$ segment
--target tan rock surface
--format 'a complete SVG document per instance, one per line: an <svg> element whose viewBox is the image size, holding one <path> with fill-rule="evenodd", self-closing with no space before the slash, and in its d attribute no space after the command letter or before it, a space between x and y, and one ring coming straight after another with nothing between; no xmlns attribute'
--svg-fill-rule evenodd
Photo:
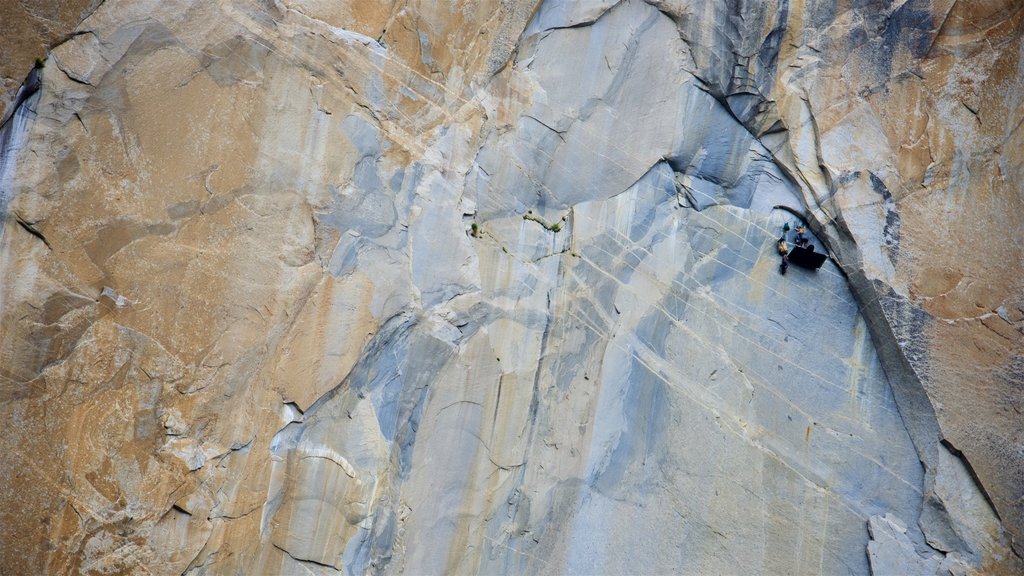
<svg viewBox="0 0 1024 576"><path fill-rule="evenodd" d="M67 38L84 18L95 9L101 0L39 0L30 2L4 2L0 7L0 20L3 24L4 40L0 45L0 119L6 119L16 98L18 90L36 60L45 58L49 48Z"/></svg>

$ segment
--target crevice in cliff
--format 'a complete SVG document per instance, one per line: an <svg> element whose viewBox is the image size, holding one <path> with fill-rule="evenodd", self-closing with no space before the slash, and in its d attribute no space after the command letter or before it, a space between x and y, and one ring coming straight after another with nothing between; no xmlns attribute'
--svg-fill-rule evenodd
<svg viewBox="0 0 1024 576"><path fill-rule="evenodd" d="M568 216L567 215L554 222L550 222L541 216L534 214L532 210L529 210L522 216L523 220L535 222L545 229L551 232L557 233L562 230L562 223L566 221Z"/></svg>
<svg viewBox="0 0 1024 576"><path fill-rule="evenodd" d="M309 564L321 568L325 568L337 573L342 573L335 566L309 559L305 559L294 556L290 551L273 542L273 546L293 560L301 564Z"/></svg>
<svg viewBox="0 0 1024 576"><path fill-rule="evenodd" d="M27 221L23 217L16 213L15 218L16 222L27 232L42 242L48 249L52 251L52 247L49 242L33 223Z"/></svg>
<svg viewBox="0 0 1024 576"><path fill-rule="evenodd" d="M299 7L294 7L286 0L274 0L277 6L302 17L314 24L328 29L336 37L350 44L357 42L369 48L375 52L383 52L387 50L375 39L353 31L333 26L326 22L318 18L309 15Z"/></svg>
<svg viewBox="0 0 1024 576"><path fill-rule="evenodd" d="M693 85L697 88L711 97L723 108L734 121L768 152L771 159L781 172L797 190L810 185L804 177L798 178L785 161L778 156L777 151L761 140L762 136L788 133L789 129L781 118L772 123L767 130L759 134L746 122L739 118L728 104L726 95L717 94L705 81L695 74L692 74L697 81ZM819 147L819 159L820 157L820 145Z"/></svg>
<svg viewBox="0 0 1024 576"><path fill-rule="evenodd" d="M570 23L563 25L558 25L541 28L532 33L545 33L558 30L563 30L589 27L596 24L614 9L622 3L622 0L618 0L605 8L595 15L590 16L579 21ZM538 2L538 7L544 6L544 2Z"/></svg>
<svg viewBox="0 0 1024 576"><path fill-rule="evenodd" d="M977 474L974 468L961 450L957 448L946 438L942 438L939 443L961 462L967 472L973 481L975 486L988 505L991 511L998 521L1003 522L1000 514L991 497L988 493Z"/></svg>
<svg viewBox="0 0 1024 576"><path fill-rule="evenodd" d="M83 11L81 18L81 23L86 21L90 17L105 4L106 0L93 0L92 4Z"/></svg>
<svg viewBox="0 0 1024 576"><path fill-rule="evenodd" d="M520 467L516 478L512 485L514 486L514 495L510 498L515 500L511 518L518 518L523 498L521 492L527 468L525 464L529 461L529 453L534 445L534 440L539 423L537 417L540 409L541 391L541 378L548 350L550 334L554 317L551 292L550 290L546 296L546 318L541 337L537 366L534 375L531 395L526 420L529 424L525 444L526 450L523 456L523 463ZM559 265L560 269L564 267L564 263ZM559 276L565 271L559 270Z"/></svg>
<svg viewBox="0 0 1024 576"><path fill-rule="evenodd" d="M901 298L890 290L889 294L882 293L883 286L869 280L858 263L847 263L849 285L868 330L893 394L901 418L924 468L922 493L931 494L936 481L940 432L932 403L923 385L921 377L911 362L903 342L888 317L882 301L912 316L913 309L907 304L900 305ZM929 504L929 498L924 498L921 505L920 528L928 539L932 533L955 533L948 513L940 501ZM828 231L812 214L809 221L822 231L822 237L828 237L842 245L843 239ZM842 253L850 252L855 258L859 253L854 245L841 248ZM840 216L828 224L845 224ZM912 327L902 326L901 332L914 331ZM907 322L914 323L908 317Z"/></svg>
<svg viewBox="0 0 1024 576"><path fill-rule="evenodd" d="M552 127L534 116L526 114L522 117L530 119L536 122L545 128L556 134L563 143L567 142L566 141L565 136L566 130L558 130Z"/></svg>
<svg viewBox="0 0 1024 576"><path fill-rule="evenodd" d="M74 83L81 85L84 85L92 87L94 86L92 83L85 79L77 76L62 65L58 59L54 58L53 59L58 70L59 70L70 80Z"/></svg>
<svg viewBox="0 0 1024 576"><path fill-rule="evenodd" d="M523 20L515 23L517 29L514 40L508 37L508 28L513 27L499 25L499 29L487 59L486 75L490 78L494 78L511 63L517 60L519 48L522 44L529 27L529 23L533 21L542 5L544 0L535 0L528 14L519 18L503 18L502 23L511 20ZM508 10L511 3L501 2L498 10L494 12L494 17L498 17Z"/></svg>
<svg viewBox="0 0 1024 576"><path fill-rule="evenodd" d="M525 461L512 464L503 464L495 460L490 446L478 435L470 431L469 433L478 440L483 448L488 461L498 470L507 471L511 471L521 467L525 466L526 462Z"/></svg>

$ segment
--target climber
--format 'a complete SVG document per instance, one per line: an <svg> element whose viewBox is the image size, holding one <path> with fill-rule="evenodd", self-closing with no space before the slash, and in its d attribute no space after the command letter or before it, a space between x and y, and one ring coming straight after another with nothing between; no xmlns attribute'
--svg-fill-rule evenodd
<svg viewBox="0 0 1024 576"><path fill-rule="evenodd" d="M784 275L788 268L788 255L789 251L784 232L784 234L777 240L777 251L781 256L780 273Z"/></svg>
<svg viewBox="0 0 1024 576"><path fill-rule="evenodd" d="M809 243L809 238L805 235L806 231L805 227L802 225L798 225L796 229L797 234L796 239L796 245L800 247L806 247Z"/></svg>

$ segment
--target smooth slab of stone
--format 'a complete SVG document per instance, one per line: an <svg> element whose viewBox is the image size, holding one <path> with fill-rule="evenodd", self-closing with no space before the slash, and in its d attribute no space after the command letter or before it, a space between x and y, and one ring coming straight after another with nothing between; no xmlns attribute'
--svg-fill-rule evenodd
<svg viewBox="0 0 1024 576"><path fill-rule="evenodd" d="M604 202L576 208L577 230L601 231L582 246L579 261L568 260L574 275L555 308L554 342L570 342L574 361L551 361L543 372L538 435L526 469L529 525L510 524L530 535L496 539L520 553L514 566L588 573L598 570L729 571L725 557L769 572L842 571L858 565L866 572L864 523L884 499L916 519L921 472L861 323L842 277L832 268L778 276L772 233L784 220L766 221L741 210L717 208L698 213L670 208L674 203L662 202L651 216L621 217ZM652 206L650 193L642 185L610 202L634 212L637 206ZM758 526L805 534L804 555L788 547L796 544L762 534ZM766 515L764 523L750 526L740 521L753 508ZM708 556L698 551L709 538L726 553ZM633 244L632 222L651 221ZM631 530L613 530L611 518L625 519ZM800 522L786 511L802 510ZM530 466L539 457L552 462Z"/></svg>
<svg viewBox="0 0 1024 576"><path fill-rule="evenodd" d="M868 522L868 528L871 539L867 547L872 573L879 576L885 575L906 574L932 575L937 573L943 558L938 553L926 556L919 554L906 534L908 528L896 517L887 513L883 516L873 515Z"/></svg>

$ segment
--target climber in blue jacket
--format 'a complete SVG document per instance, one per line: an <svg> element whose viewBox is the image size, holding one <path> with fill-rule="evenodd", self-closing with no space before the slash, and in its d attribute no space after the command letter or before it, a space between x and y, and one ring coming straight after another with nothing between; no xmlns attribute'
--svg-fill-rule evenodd
<svg viewBox="0 0 1024 576"><path fill-rule="evenodd" d="M796 239L796 245L802 247L806 247L809 243L809 238L805 234L806 230L803 225L799 225L796 229L797 234Z"/></svg>

